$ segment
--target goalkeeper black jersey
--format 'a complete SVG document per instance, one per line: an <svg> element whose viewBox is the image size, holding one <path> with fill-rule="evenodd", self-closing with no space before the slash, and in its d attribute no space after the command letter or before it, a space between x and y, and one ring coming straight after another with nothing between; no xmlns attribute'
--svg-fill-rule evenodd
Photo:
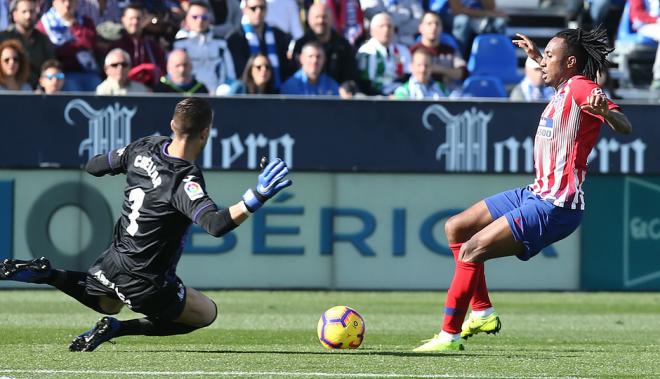
<svg viewBox="0 0 660 379"><path fill-rule="evenodd" d="M171 138L158 136L142 138L123 148L111 151L107 155L112 175L126 173L126 181L121 216L115 225L112 244L103 259L109 259L122 270L132 275L159 282L174 280L176 266L179 260L188 230L192 222L197 222L203 213L217 210L217 206L207 194L202 172L194 163L168 155L167 149L171 142Z"/></svg>

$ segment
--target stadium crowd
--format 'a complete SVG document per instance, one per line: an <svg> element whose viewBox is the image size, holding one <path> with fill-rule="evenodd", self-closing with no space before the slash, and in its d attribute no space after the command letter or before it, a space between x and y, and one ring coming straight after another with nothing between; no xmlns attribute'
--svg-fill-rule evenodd
<svg viewBox="0 0 660 379"><path fill-rule="evenodd" d="M130 3L125 0L0 0L0 91L29 91L46 94L70 91L94 92L100 95L119 95L158 92L228 96L240 94L283 94L313 96L379 96L401 99L486 96L509 96L517 100L544 100L552 96L552 90L543 87L538 65L527 61L523 74L504 79L470 72L467 61L475 53L473 41L479 35L500 36L514 50L506 33L508 14L491 0L145 0ZM632 31L656 41L660 40L659 0L565 0L567 25L600 24L610 8L627 8ZM651 89L660 89L660 60L656 53Z"/></svg>

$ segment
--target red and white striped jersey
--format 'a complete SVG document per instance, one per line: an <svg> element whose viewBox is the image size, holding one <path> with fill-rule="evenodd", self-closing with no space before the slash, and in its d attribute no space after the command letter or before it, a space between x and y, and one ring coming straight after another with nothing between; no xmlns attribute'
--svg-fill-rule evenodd
<svg viewBox="0 0 660 379"><path fill-rule="evenodd" d="M559 88L545 109L540 120L534 143L534 157L536 178L530 189L542 198L560 207L575 209L584 209L584 195L582 187L587 173L587 158L595 144L604 121L602 117L591 114L581 109L581 105L587 105L587 96L604 93L598 85L584 76L576 75ZM608 99L609 109L618 109L618 106Z"/></svg>

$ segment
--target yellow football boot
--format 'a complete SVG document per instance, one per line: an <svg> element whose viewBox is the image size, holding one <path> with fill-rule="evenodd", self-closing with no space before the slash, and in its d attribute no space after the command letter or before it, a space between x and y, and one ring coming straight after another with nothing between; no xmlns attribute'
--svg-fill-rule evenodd
<svg viewBox="0 0 660 379"><path fill-rule="evenodd" d="M501 322L499 316L495 311L489 315L484 317L478 316L474 316L470 314L469 318L465 320L462 326L461 337L465 339L479 333L495 334L499 332L501 328Z"/></svg>
<svg viewBox="0 0 660 379"><path fill-rule="evenodd" d="M423 341L425 343L418 347L412 350L415 352L447 352L460 351L464 350L463 341L460 339L453 341L449 341L441 340L439 335L437 334L431 339Z"/></svg>

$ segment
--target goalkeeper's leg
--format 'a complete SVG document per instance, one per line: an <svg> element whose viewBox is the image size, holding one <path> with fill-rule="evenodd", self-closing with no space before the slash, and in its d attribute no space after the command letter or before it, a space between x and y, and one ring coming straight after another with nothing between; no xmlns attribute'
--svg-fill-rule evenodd
<svg viewBox="0 0 660 379"><path fill-rule="evenodd" d="M46 258L43 257L31 260L6 259L0 262L0 280L7 280L31 283L51 285L59 290L72 297L84 305L100 313L111 314L117 313L121 309L122 303L102 296L88 294L86 290L87 273L83 272L53 269Z"/></svg>
<svg viewBox="0 0 660 379"><path fill-rule="evenodd" d="M144 311L148 316L144 318L121 321L111 317L104 317L90 330L75 338L70 345L70 351L93 351L101 344L114 338L129 335L164 336L186 334L198 329L211 325L217 317L217 307L213 301L195 289L186 288L183 294L183 303L175 301L167 306L163 306L160 310L156 309L158 304L164 305L156 299L145 304L135 304L133 308L139 311Z"/></svg>

